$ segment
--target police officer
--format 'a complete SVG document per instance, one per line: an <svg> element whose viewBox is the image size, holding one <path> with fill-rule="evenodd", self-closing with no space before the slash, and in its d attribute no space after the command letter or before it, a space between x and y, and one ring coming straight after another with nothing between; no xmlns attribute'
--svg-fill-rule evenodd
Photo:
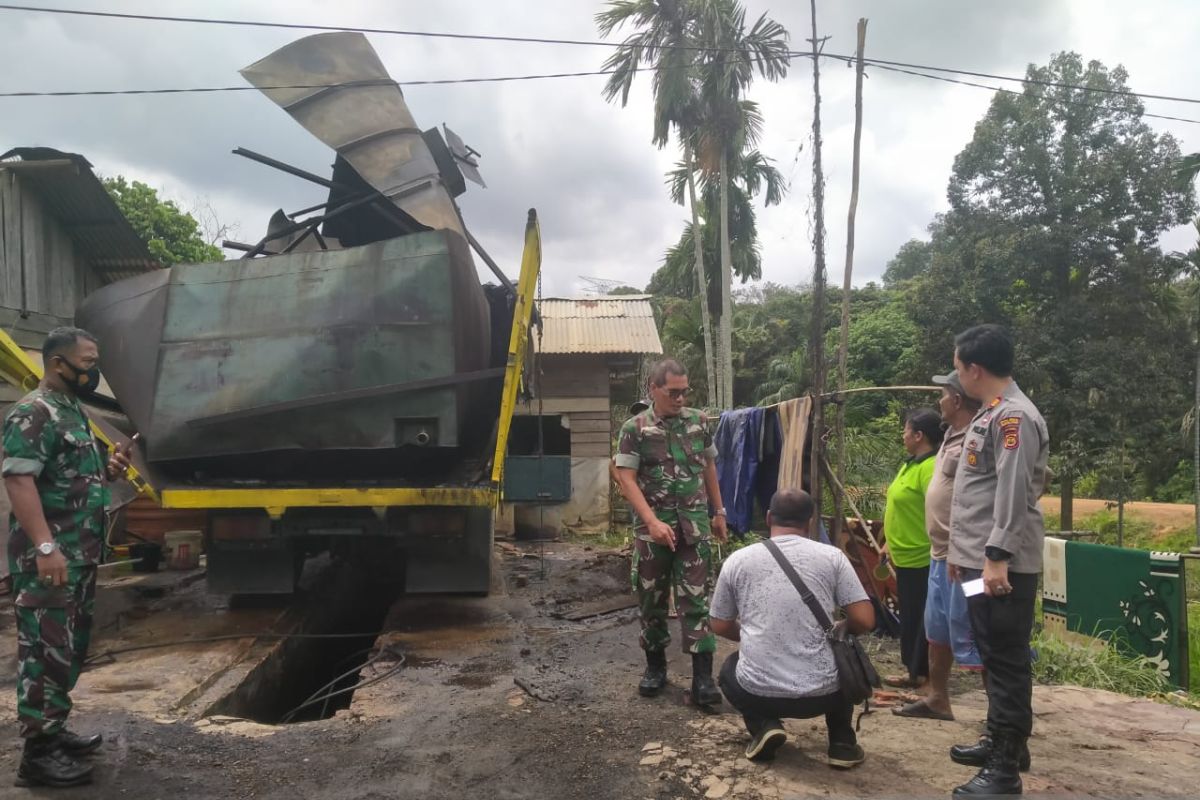
<svg viewBox="0 0 1200 800"><path fill-rule="evenodd" d="M975 777L953 791L955 796L1022 794L1021 770L1029 767L1027 741L1032 729L1030 644L1038 579L1042 566L1044 524L1038 501L1046 481L1049 437L1046 424L1038 410L1013 380L1014 343L1007 331L996 325L979 325L960 334L955 341L954 369L965 392L983 404L967 429L953 490L949 559L953 577L966 582L982 577L984 592L968 598L969 619L986 675L988 700L987 735L976 744L952 747L951 758L956 762L981 768Z"/></svg>
<svg viewBox="0 0 1200 800"><path fill-rule="evenodd" d="M12 508L11 533L8 549L18 637L17 713L25 745L17 776L17 785L77 786L91 781L92 767L78 758L95 751L103 743L101 735L82 736L65 728L72 705L70 697L86 658L94 610L96 566L100 560L108 491L103 478L116 479L128 465L128 446L114 453L105 463L78 398L93 394L99 382L99 352L94 336L78 328L57 328L48 335L44 345L45 375L38 388L14 405L3 423L3 475Z"/></svg>
<svg viewBox="0 0 1200 800"><path fill-rule="evenodd" d="M638 517L633 566L642 622L641 645L646 653L647 667L638 687L642 696L653 696L666 687L666 650L670 637L667 621L668 597L673 585L681 623L684 651L693 657L692 701L699 706L719 704L722 697L711 676L716 643L708 620L708 592L711 557L710 536L726 542L727 532L715 465L716 451L703 413L683 405L689 390L687 372L677 361L666 359L654 367L650 383L651 407L627 421L621 429L615 463L620 489ZM708 507L710 498L716 509L710 523Z"/></svg>

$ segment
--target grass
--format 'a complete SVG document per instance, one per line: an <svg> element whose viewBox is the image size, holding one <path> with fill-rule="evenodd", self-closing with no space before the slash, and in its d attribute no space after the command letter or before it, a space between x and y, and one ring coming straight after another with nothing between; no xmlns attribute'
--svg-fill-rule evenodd
<svg viewBox="0 0 1200 800"><path fill-rule="evenodd" d="M1188 603L1188 621L1189 679L1189 692L1193 697L1200 698L1200 604Z"/></svg>
<svg viewBox="0 0 1200 800"><path fill-rule="evenodd" d="M1037 654L1033 667L1035 682L1054 685L1067 684L1087 688L1100 689L1140 697L1170 693L1174 688L1147 659L1141 656L1132 656L1122 652L1112 643L1096 639L1086 643L1067 640L1039 630L1031 643Z"/></svg>

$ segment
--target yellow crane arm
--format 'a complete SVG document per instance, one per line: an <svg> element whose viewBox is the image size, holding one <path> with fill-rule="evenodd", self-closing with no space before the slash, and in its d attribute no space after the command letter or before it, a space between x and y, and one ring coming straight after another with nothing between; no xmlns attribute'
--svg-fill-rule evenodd
<svg viewBox="0 0 1200 800"><path fill-rule="evenodd" d="M43 369L4 331L0 329L0 377L22 390L28 392L36 388L43 375ZM158 503L159 499L157 492L134 467L130 466L126 471L125 476L137 491ZM88 420L93 434L111 450L116 446L94 421Z"/></svg>

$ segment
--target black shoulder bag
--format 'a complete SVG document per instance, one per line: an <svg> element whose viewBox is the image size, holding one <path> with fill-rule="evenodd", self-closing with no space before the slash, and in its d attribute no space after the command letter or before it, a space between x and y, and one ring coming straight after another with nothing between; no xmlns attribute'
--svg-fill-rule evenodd
<svg viewBox="0 0 1200 800"><path fill-rule="evenodd" d="M854 635L848 632L845 621L834 623L775 542L768 539L763 542L797 590L818 623L824 631L835 661L841 691L850 704L864 703L863 714L870 712L869 702L875 689L881 686L880 678L869 657ZM861 724L861 713L857 721Z"/></svg>

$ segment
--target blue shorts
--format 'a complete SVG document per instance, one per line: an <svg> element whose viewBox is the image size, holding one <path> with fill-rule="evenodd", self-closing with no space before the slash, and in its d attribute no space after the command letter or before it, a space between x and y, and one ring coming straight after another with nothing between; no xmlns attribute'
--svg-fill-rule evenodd
<svg viewBox="0 0 1200 800"><path fill-rule="evenodd" d="M924 618L926 637L931 644L951 648L956 662L960 668L979 670L982 665L971 628L967 602L960 583L951 581L948 574L948 562L944 560L932 560L930 566L927 599Z"/></svg>

